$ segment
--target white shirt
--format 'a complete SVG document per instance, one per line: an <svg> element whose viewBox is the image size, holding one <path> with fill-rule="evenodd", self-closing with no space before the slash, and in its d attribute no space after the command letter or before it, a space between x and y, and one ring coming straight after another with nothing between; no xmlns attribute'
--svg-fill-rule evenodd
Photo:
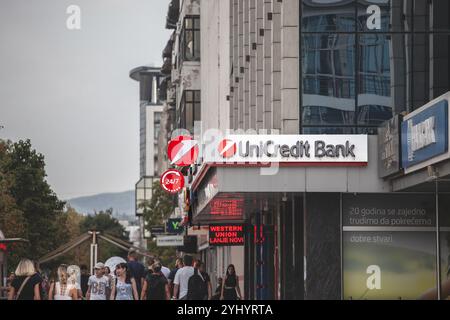
<svg viewBox="0 0 450 320"><path fill-rule="evenodd" d="M90 285L90 300L106 300L106 288L109 288L110 286L108 277L104 276L98 278L94 275L93 275L89 278L88 283L89 287Z"/></svg>
<svg viewBox="0 0 450 320"><path fill-rule="evenodd" d="M167 280L169 276L171 271L170 270L170 269L164 266L162 266L161 271L164 275L166 278Z"/></svg>
<svg viewBox="0 0 450 320"><path fill-rule="evenodd" d="M193 274L194 276L194 267L190 266L185 266L177 271L174 279L174 283L175 285L179 285L179 299L181 299L187 295L188 291L188 283L189 279Z"/></svg>
<svg viewBox="0 0 450 320"><path fill-rule="evenodd" d="M54 300L72 300L72 298L70 295L70 291L77 287L74 287L76 286L70 284L66 284L65 288L66 289L62 290L60 282L56 282L55 285L54 290L55 294L54 296Z"/></svg>

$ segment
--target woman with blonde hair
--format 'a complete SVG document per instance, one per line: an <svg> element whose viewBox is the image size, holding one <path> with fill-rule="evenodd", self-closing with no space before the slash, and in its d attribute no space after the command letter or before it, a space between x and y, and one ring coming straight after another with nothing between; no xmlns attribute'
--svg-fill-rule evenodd
<svg viewBox="0 0 450 320"><path fill-rule="evenodd" d="M69 279L69 275L67 272L67 267L63 266L60 266L57 271L58 281L56 282L53 281L50 287L49 294L49 300L78 300L78 294L76 286L73 282L73 280Z"/></svg>
<svg viewBox="0 0 450 320"><path fill-rule="evenodd" d="M15 272L15 277L11 285L11 289L8 294L8 300L41 300L40 288L40 284L42 281L42 279L36 271L34 265L32 261L28 259L22 259L19 263Z"/></svg>

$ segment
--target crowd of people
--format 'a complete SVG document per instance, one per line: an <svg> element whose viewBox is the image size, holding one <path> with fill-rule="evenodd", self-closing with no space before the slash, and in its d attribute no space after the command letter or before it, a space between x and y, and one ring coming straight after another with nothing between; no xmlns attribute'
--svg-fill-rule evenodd
<svg viewBox="0 0 450 320"><path fill-rule="evenodd" d="M223 278L217 278L218 286L213 292L210 276L206 271L204 263L188 255L177 259L172 270L162 265L161 261L156 258L147 258L147 269L138 259L137 253L133 250L128 253L128 262L116 264L114 271L99 261L94 267L94 274L90 275L87 266L80 266L80 275L73 269L64 264L58 267L54 276L48 278L42 274L37 264L27 259L22 259L18 265L15 272L9 275L6 288L8 300L235 300L242 299L238 278L234 265L229 265Z"/></svg>

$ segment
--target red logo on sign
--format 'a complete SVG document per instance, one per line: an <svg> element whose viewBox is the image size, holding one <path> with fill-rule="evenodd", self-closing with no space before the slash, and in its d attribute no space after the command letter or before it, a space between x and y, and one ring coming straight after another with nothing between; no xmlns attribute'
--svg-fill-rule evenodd
<svg viewBox="0 0 450 320"><path fill-rule="evenodd" d="M172 169L167 171L161 176L160 183L163 189L168 192L172 194L174 194L178 193L183 189L185 181L184 182L184 177L181 172L177 170Z"/></svg>
<svg viewBox="0 0 450 320"><path fill-rule="evenodd" d="M236 153L237 149L236 143L228 139L224 139L224 140L220 142L218 149L220 155L224 158L229 158L233 157Z"/></svg>
<svg viewBox="0 0 450 320"><path fill-rule="evenodd" d="M7 251L7 247L6 244L0 244L0 251L5 251L6 252Z"/></svg>
<svg viewBox="0 0 450 320"><path fill-rule="evenodd" d="M197 159L199 152L198 142L194 140L188 136L179 136L169 142L168 147L168 156L170 160L172 165L183 167L189 166L195 163Z"/></svg>

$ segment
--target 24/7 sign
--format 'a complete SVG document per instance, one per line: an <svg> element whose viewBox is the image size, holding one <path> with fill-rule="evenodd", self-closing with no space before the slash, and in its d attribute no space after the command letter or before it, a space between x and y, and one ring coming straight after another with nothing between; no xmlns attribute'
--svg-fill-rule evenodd
<svg viewBox="0 0 450 320"><path fill-rule="evenodd" d="M160 183L163 190L172 194L176 194L180 192L183 188L185 183L184 178L184 177L181 172L177 170L172 169L167 171L161 176Z"/></svg>

